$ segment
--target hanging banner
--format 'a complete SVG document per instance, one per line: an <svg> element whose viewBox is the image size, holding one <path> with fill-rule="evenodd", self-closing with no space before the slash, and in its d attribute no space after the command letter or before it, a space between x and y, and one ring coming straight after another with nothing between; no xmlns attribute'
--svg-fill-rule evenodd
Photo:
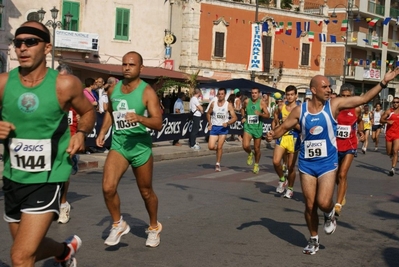
<svg viewBox="0 0 399 267"><path fill-rule="evenodd" d="M248 68L249 71L263 71L263 60L262 39L262 29L261 25L257 23L252 23L254 24L251 24L252 29L251 34L251 39L250 54Z"/></svg>
<svg viewBox="0 0 399 267"><path fill-rule="evenodd" d="M74 31L60 30L55 30L55 47L66 48L85 50L94 51L98 51L99 47L98 48L98 43L99 35L95 33L78 32Z"/></svg>

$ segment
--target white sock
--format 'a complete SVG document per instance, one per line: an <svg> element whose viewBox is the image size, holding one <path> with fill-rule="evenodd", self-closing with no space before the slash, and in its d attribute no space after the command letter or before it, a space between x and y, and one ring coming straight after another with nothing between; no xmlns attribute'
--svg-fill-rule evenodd
<svg viewBox="0 0 399 267"><path fill-rule="evenodd" d="M66 201L65 203L61 203L60 208L64 208L68 206L70 204Z"/></svg>
<svg viewBox="0 0 399 267"><path fill-rule="evenodd" d="M317 234L316 236L311 236L312 239L316 239L317 242L319 242L319 238Z"/></svg>

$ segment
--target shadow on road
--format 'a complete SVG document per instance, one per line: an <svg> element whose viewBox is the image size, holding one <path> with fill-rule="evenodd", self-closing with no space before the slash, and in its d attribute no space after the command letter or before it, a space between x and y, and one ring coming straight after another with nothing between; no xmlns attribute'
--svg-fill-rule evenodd
<svg viewBox="0 0 399 267"><path fill-rule="evenodd" d="M389 267L394 267L398 266L399 258L399 248L395 248L389 247L383 250L383 256L386 262Z"/></svg>
<svg viewBox="0 0 399 267"><path fill-rule="evenodd" d="M265 183L261 182L255 182L255 187L260 189L260 192L273 195L275 197L279 198L283 198L283 194L277 193L276 190L276 186L269 185ZM304 198L303 195L301 191L294 191L294 196L289 200L292 200L305 203L304 202Z"/></svg>
<svg viewBox="0 0 399 267"><path fill-rule="evenodd" d="M301 233L293 228L292 227L293 224L288 222L279 222L269 218L262 218L258 221L255 221L244 223L235 229L241 230L253 226L263 226L268 229L270 233L283 240L289 243L299 247L303 247L307 244L307 240L305 236ZM302 224L298 226L306 227L306 224Z"/></svg>

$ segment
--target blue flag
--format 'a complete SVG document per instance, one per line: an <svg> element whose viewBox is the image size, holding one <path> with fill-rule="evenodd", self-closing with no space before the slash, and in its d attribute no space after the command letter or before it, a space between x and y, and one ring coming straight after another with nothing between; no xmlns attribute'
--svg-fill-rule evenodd
<svg viewBox="0 0 399 267"><path fill-rule="evenodd" d="M331 43L336 43L336 36L334 35L330 35L330 39Z"/></svg>
<svg viewBox="0 0 399 267"><path fill-rule="evenodd" d="M301 26L301 22L296 22L296 26L297 30L296 38L299 38L300 37L302 33Z"/></svg>
<svg viewBox="0 0 399 267"><path fill-rule="evenodd" d="M388 17L384 19L383 24L386 25L388 24L391 19L392 18Z"/></svg>

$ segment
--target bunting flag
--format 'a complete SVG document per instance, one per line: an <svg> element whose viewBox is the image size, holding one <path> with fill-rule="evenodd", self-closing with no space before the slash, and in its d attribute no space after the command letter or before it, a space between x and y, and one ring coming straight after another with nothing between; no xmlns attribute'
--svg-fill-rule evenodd
<svg viewBox="0 0 399 267"><path fill-rule="evenodd" d="M371 66L375 67L376 65L376 60L372 60L371 62Z"/></svg>
<svg viewBox="0 0 399 267"><path fill-rule="evenodd" d="M378 60L377 62L377 66L381 66L381 60Z"/></svg>
<svg viewBox="0 0 399 267"><path fill-rule="evenodd" d="M355 65L353 66L358 66L359 64L359 60L358 59L354 59L353 64Z"/></svg>
<svg viewBox="0 0 399 267"><path fill-rule="evenodd" d="M390 60L392 61L389 61L389 65L390 67L393 66L394 60Z"/></svg>
<svg viewBox="0 0 399 267"><path fill-rule="evenodd" d="M359 61L359 65L361 65L362 67L363 63L363 59L360 59Z"/></svg>
<svg viewBox="0 0 399 267"><path fill-rule="evenodd" d="M378 39L378 37L377 36L373 36L372 39L372 47L375 48L379 48Z"/></svg>
<svg viewBox="0 0 399 267"><path fill-rule="evenodd" d="M352 41L357 41L357 38L353 37L352 36Z"/></svg>
<svg viewBox="0 0 399 267"><path fill-rule="evenodd" d="M382 44L386 46L388 46L388 42L384 41L382 41Z"/></svg>
<svg viewBox="0 0 399 267"><path fill-rule="evenodd" d="M269 27L268 22L264 21L266 22L263 22L262 27L262 32L265 36L268 32L269 30Z"/></svg>
<svg viewBox="0 0 399 267"><path fill-rule="evenodd" d="M395 44L398 48L399 46L399 42L396 42Z"/></svg>
<svg viewBox="0 0 399 267"><path fill-rule="evenodd" d="M324 33L319 33L319 41L322 42L326 42L326 34Z"/></svg>
<svg viewBox="0 0 399 267"><path fill-rule="evenodd" d="M324 20L324 22L327 26L328 25L330 21L328 20Z"/></svg>
<svg viewBox="0 0 399 267"><path fill-rule="evenodd" d="M363 39L364 42L367 43L370 41L367 39Z"/></svg>
<svg viewBox="0 0 399 267"><path fill-rule="evenodd" d="M344 42L346 39L346 37L345 36L341 36L341 38Z"/></svg>
<svg viewBox="0 0 399 267"><path fill-rule="evenodd" d="M338 20L332 20L333 23L336 24L338 23Z"/></svg>
<svg viewBox="0 0 399 267"><path fill-rule="evenodd" d="M386 25L390 22L391 18L392 17L388 17L384 19L383 24Z"/></svg>
<svg viewBox="0 0 399 267"><path fill-rule="evenodd" d="M284 31L284 22L280 22L279 25L280 34L281 33L285 32Z"/></svg>
<svg viewBox="0 0 399 267"><path fill-rule="evenodd" d="M341 31L347 31L348 27L348 20L346 19L342 21L341 27Z"/></svg>
<svg viewBox="0 0 399 267"><path fill-rule="evenodd" d="M313 42L314 40L314 32L308 32L308 40L309 42Z"/></svg>
<svg viewBox="0 0 399 267"><path fill-rule="evenodd" d="M348 58L347 60L347 64L350 65L352 64L352 58Z"/></svg>
<svg viewBox="0 0 399 267"><path fill-rule="evenodd" d="M288 22L287 24L286 33L285 31L286 35L291 35L292 33L292 22Z"/></svg>
<svg viewBox="0 0 399 267"><path fill-rule="evenodd" d="M336 36L334 35L330 35L330 42L332 43L336 43Z"/></svg>
<svg viewBox="0 0 399 267"><path fill-rule="evenodd" d="M319 26L321 26L323 21L321 20L315 20L314 22Z"/></svg>
<svg viewBox="0 0 399 267"><path fill-rule="evenodd" d="M368 22L368 25L372 27L378 22L379 18L376 18L372 19L372 20Z"/></svg>
<svg viewBox="0 0 399 267"><path fill-rule="evenodd" d="M296 22L296 27L297 31L296 38L299 38L302 33L301 26L301 22Z"/></svg>
<svg viewBox="0 0 399 267"><path fill-rule="evenodd" d="M370 62L367 58L366 63L367 66L370 65Z"/></svg>
<svg viewBox="0 0 399 267"><path fill-rule="evenodd" d="M305 32L309 32L310 30L310 22L304 22L304 30Z"/></svg>

